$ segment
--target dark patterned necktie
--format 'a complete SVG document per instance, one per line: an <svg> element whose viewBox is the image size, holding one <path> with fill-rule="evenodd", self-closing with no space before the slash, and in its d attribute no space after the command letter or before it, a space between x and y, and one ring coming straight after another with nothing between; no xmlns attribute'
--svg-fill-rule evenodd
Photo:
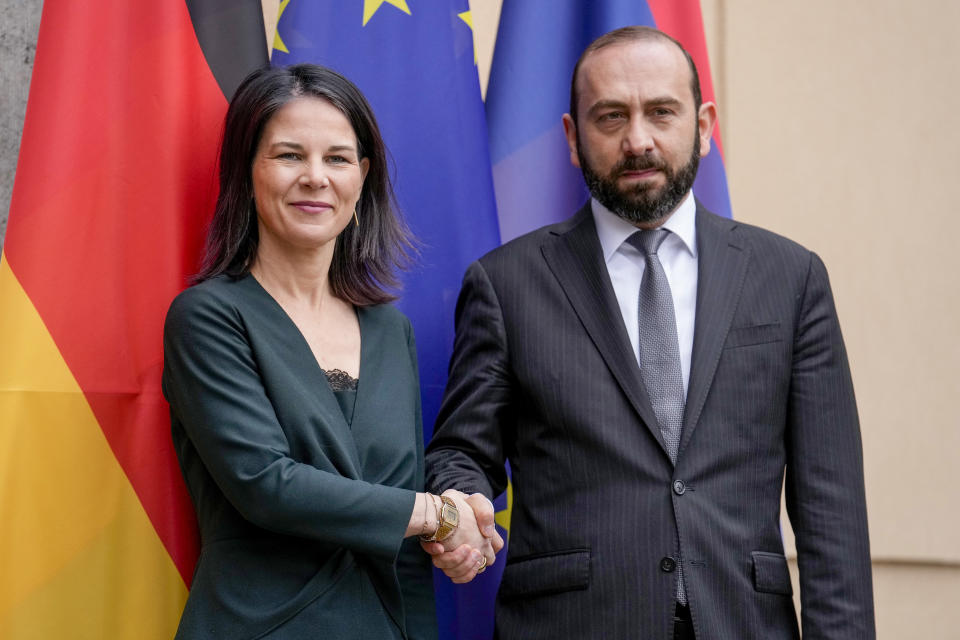
<svg viewBox="0 0 960 640"><path fill-rule="evenodd" d="M645 268L641 282L639 296L639 335L640 367L643 382L649 395L670 460L676 464L680 440L685 400L685 393L681 369L675 311L670 286L657 253L660 246L670 232L664 229L637 231L627 241L639 250L645 258ZM678 562L677 600L684 605L687 601L683 577L682 562Z"/></svg>

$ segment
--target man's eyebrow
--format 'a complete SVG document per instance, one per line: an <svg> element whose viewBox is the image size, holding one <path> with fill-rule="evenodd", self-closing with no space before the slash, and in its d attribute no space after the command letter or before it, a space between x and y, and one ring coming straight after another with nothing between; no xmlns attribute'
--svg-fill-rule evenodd
<svg viewBox="0 0 960 640"><path fill-rule="evenodd" d="M682 101L672 96L660 96L644 101L644 107L661 106L666 106L679 107L683 105Z"/></svg>
<svg viewBox="0 0 960 640"><path fill-rule="evenodd" d="M659 96L648 99L643 102L643 107L645 108L662 106L679 107L683 105L682 101L669 95ZM599 100L588 108L588 113L591 114L607 109L622 109L628 107L627 103L619 100Z"/></svg>
<svg viewBox="0 0 960 640"><path fill-rule="evenodd" d="M627 107L626 102L615 100L599 100L590 106L587 113L593 114L599 111L607 109L622 109Z"/></svg>

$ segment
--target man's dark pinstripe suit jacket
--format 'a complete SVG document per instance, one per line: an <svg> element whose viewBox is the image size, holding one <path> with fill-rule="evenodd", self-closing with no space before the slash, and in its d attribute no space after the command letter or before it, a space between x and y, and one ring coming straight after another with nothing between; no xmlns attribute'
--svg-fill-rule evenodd
<svg viewBox="0 0 960 640"><path fill-rule="evenodd" d="M496 629L500 638L633 638L655 640L672 638L676 575L672 558L682 557L686 587L698 640L797 639L799 632L779 523L782 488L797 541L804 639L875 637L860 433L852 383L825 266L815 254L776 234L710 214L698 204L696 221L699 273L692 365L677 466L671 465L606 271L589 204L565 222L540 229L496 249L468 268L457 308L455 345L447 390L427 457L428 486L437 492L451 487L492 497L506 488L505 459L510 463L514 496L508 555L497 602Z"/></svg>

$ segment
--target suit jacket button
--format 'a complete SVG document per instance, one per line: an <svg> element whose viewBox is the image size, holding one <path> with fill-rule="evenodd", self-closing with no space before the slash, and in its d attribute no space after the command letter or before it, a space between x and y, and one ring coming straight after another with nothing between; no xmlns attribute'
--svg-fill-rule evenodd
<svg viewBox="0 0 960 640"><path fill-rule="evenodd" d="M660 568L662 572L669 573L673 572L676 568L676 561L671 557L667 556L662 558L660 562Z"/></svg>
<svg viewBox="0 0 960 640"><path fill-rule="evenodd" d="M686 488L684 482L681 480L676 480L673 484L673 488L674 492L678 495L684 495Z"/></svg>

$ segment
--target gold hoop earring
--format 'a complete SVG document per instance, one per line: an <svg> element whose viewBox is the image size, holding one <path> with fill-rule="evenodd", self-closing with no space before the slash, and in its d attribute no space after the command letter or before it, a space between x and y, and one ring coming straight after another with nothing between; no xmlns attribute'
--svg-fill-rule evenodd
<svg viewBox="0 0 960 640"><path fill-rule="evenodd" d="M354 212L354 218L356 227L359 227L359 221L357 211L355 207Z"/></svg>

